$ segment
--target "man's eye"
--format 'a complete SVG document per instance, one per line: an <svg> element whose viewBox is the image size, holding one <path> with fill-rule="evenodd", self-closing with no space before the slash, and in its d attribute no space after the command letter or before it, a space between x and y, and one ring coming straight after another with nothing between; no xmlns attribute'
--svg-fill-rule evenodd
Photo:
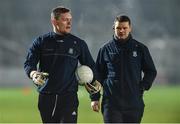
<svg viewBox="0 0 180 124"><path fill-rule="evenodd" d="M62 18L62 21L66 21L66 19L64 18Z"/></svg>

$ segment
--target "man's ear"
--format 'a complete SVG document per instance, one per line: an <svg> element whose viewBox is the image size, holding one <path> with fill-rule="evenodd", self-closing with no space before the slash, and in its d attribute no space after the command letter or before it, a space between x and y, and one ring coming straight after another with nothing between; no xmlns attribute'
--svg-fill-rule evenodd
<svg viewBox="0 0 180 124"><path fill-rule="evenodd" d="M112 27L113 31L115 29L115 25L113 25Z"/></svg>
<svg viewBox="0 0 180 124"><path fill-rule="evenodd" d="M132 32L132 26L130 24L130 32Z"/></svg>
<svg viewBox="0 0 180 124"><path fill-rule="evenodd" d="M55 19L51 19L51 23L54 25L58 24L57 23Z"/></svg>

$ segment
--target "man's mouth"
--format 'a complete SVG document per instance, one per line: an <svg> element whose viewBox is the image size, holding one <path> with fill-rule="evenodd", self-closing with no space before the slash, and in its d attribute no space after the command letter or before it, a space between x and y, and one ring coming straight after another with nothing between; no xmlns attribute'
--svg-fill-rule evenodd
<svg viewBox="0 0 180 124"><path fill-rule="evenodd" d="M71 29L71 26L67 26L66 29Z"/></svg>

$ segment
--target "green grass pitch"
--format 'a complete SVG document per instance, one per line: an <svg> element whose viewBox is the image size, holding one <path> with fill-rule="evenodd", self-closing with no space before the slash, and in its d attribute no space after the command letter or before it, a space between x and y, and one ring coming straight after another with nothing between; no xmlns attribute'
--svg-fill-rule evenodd
<svg viewBox="0 0 180 124"><path fill-rule="evenodd" d="M19 123L37 123L41 122L40 116L37 107L38 94L35 89L36 88L1 88L0 91L0 123L7 123L5 122L12 123L10 122ZM153 86L150 91L144 93L145 109L144 114L142 122L145 123L180 123L180 86ZM83 87L80 87L78 93L80 105L79 103L78 119L78 123L102 123L102 117L100 112L98 113L93 112L90 107L90 101L88 93L87 93Z"/></svg>

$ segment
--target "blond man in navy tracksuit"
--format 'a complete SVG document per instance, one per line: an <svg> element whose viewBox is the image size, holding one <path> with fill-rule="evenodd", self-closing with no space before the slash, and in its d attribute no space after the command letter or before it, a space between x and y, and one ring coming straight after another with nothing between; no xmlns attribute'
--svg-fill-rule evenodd
<svg viewBox="0 0 180 124"><path fill-rule="evenodd" d="M39 95L38 107L40 112L43 123L77 123L78 105L79 104L77 95L78 87L78 83L75 77L75 71L77 67L79 61L82 65L86 65L90 67L95 73L95 64L89 51L87 44L81 39L75 36L70 33L72 24L72 18L71 14L70 9L60 6L53 9L51 15L51 22L53 27L53 31L46 34L40 36L34 40L32 46L29 48L25 63L24 64L24 68L28 77L32 79L37 86L38 87ZM92 100L97 99L95 96Z"/></svg>

